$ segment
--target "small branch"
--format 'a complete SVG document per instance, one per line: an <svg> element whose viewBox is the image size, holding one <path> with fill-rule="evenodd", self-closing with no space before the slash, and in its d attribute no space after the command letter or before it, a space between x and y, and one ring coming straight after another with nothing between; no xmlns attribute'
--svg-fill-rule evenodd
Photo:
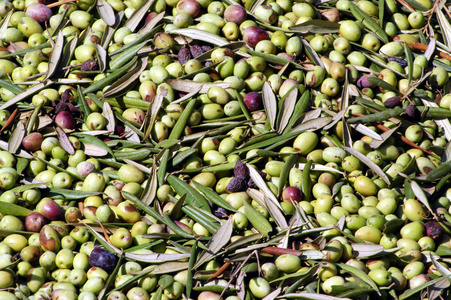
<svg viewBox="0 0 451 300"><path fill-rule="evenodd" d="M413 42L415 43L407 43L409 46L416 50L426 51L428 47L427 45L417 42ZM439 50L435 50L435 54L440 56L441 57L451 61L451 55L448 54Z"/></svg>
<svg viewBox="0 0 451 300"><path fill-rule="evenodd" d="M225 264L224 262L224 266L223 264L213 275L212 273L211 277L207 280L210 281L218 277L224 273L227 268L231 265L231 262L226 262Z"/></svg>
<svg viewBox="0 0 451 300"><path fill-rule="evenodd" d="M57 2L49 4L49 5L46 6L50 8L51 8L63 5L64 4L65 4L78 1L79 0L64 0Z"/></svg>
<svg viewBox="0 0 451 300"><path fill-rule="evenodd" d="M302 251L289 249L284 248L272 247L266 247L262 249L261 250L261 251L266 253L275 255L292 254L298 256L302 255L303 253Z"/></svg>
<svg viewBox="0 0 451 300"><path fill-rule="evenodd" d="M400 134L396 132L393 135L402 140L403 142L412 147L422 151L430 155L437 157L437 154L436 154L417 145ZM376 127L385 132L390 130L389 128L381 124L376 124ZM364 116L363 114L355 113L354 113L351 115L359 117Z"/></svg>

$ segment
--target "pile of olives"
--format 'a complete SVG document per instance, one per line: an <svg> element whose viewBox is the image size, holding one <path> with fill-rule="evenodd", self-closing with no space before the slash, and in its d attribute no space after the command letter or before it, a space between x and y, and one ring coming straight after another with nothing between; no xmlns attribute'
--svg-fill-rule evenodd
<svg viewBox="0 0 451 300"><path fill-rule="evenodd" d="M158 300L163 299L329 299L338 298L429 299L450 297L449 283L451 247L451 122L451 69L449 3L429 0L384 1L200 0L88 0L51 2L44 0L1 0L0 13L0 299Z"/></svg>

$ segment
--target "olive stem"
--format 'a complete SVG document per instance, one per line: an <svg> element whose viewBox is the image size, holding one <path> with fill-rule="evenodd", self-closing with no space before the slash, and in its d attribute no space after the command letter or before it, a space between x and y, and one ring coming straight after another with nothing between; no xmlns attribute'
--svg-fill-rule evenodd
<svg viewBox="0 0 451 300"><path fill-rule="evenodd" d="M426 51L428 47L427 45L418 42L414 42L412 43L408 43L408 45L416 50ZM433 52L441 57L451 61L451 55L448 54L439 50L435 50L435 52Z"/></svg>
<svg viewBox="0 0 451 300"><path fill-rule="evenodd" d="M397 0L397 2L401 4L403 6L408 10L411 12L413 12L416 10L413 7L404 0Z"/></svg>
<svg viewBox="0 0 451 300"><path fill-rule="evenodd" d="M426 153L435 157L438 157L438 155L417 145L406 138L400 134L395 132L394 134L395 136L400 138L403 142L414 148L418 149ZM381 124L376 124L376 127L380 129L385 132L390 130L390 129ZM354 113L351 115L359 117L364 116L363 114L355 113Z"/></svg>
<svg viewBox="0 0 451 300"><path fill-rule="evenodd" d="M0 133L4 131L5 129L11 125L17 115L18 111L18 108L16 108L8 119L4 125L0 130Z"/></svg>
<svg viewBox="0 0 451 300"><path fill-rule="evenodd" d="M211 277L207 280L210 281L214 279L223 274L226 269L231 265L231 262L226 262L225 264L224 262L224 266L223 264L213 275L212 273Z"/></svg>
<svg viewBox="0 0 451 300"><path fill-rule="evenodd" d="M57 2L49 4L49 5L46 6L50 8L51 8L59 6L67 3L79 1L77 0L64 0Z"/></svg>
<svg viewBox="0 0 451 300"><path fill-rule="evenodd" d="M261 250L261 251L267 253L275 255L292 254L298 256L302 255L302 251L289 249L284 248L272 247L266 247L262 249Z"/></svg>

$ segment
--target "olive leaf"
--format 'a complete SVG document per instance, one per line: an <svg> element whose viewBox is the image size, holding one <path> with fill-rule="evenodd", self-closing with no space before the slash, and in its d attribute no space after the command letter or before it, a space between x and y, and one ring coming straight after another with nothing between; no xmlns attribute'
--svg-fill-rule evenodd
<svg viewBox="0 0 451 300"><path fill-rule="evenodd" d="M390 185L390 181L388 177L380 167L373 162L367 157L353 148L344 146L343 149L345 150L352 155L356 157L363 163L366 165L375 173L389 185Z"/></svg>
<svg viewBox="0 0 451 300"><path fill-rule="evenodd" d="M236 212L236 209L235 209L226 201L222 198L210 188L204 186L196 181L192 181L192 182L198 191L202 194L210 201L218 206L233 212Z"/></svg>
<svg viewBox="0 0 451 300"><path fill-rule="evenodd" d="M296 293L284 294L283 297L286 298L292 298L306 300L337 300L338 298L333 296L329 296L329 295L315 293L303 292L298 292L300 293ZM351 300L351 298L339 298L340 299L347 300Z"/></svg>
<svg viewBox="0 0 451 300"><path fill-rule="evenodd" d="M54 74L56 71L62 55L64 44L64 40L65 38L62 32L60 31L57 37L55 45L49 58L47 76L46 74L46 79L51 78Z"/></svg>
<svg viewBox="0 0 451 300"><path fill-rule="evenodd" d="M249 170L249 175L250 177L253 181L265 194L273 203L277 208L282 209L277 199L267 185L264 180L258 172L254 167L248 164L246 164L246 165Z"/></svg>
<svg viewBox="0 0 451 300"><path fill-rule="evenodd" d="M68 138L66 134L62 128L57 125L55 129L59 140L60 142L60 146L70 155L71 155L75 154L75 150L72 144Z"/></svg>
<svg viewBox="0 0 451 300"><path fill-rule="evenodd" d="M14 9L13 9L9 11L2 20L1 23L0 32L0 36L2 36L4 31L7 29L10 23L10 19L11 19L13 12L14 14Z"/></svg>
<svg viewBox="0 0 451 300"><path fill-rule="evenodd" d="M124 26L128 28L133 32L135 31L135 30L138 26L147 13L147 12L156 0L150 0L148 1L142 1L140 5L134 10L132 14L125 23Z"/></svg>
<svg viewBox="0 0 451 300"><path fill-rule="evenodd" d="M280 110L281 114L278 118L279 120L278 129L278 133L281 134L287 126L294 109L297 100L298 90L297 88L294 88L284 100L282 104L282 106Z"/></svg>
<svg viewBox="0 0 451 300"><path fill-rule="evenodd" d="M119 13L115 14L115 24L112 26L106 26L100 44L104 49L108 48L108 46L113 38L115 32L119 27L124 16L124 11L120 11Z"/></svg>
<svg viewBox="0 0 451 300"><path fill-rule="evenodd" d="M97 146L97 150L101 152L102 154L105 151L111 155L114 159L114 154L110 148L103 141L98 138L94 136L89 135L85 133L72 133L84 144L92 145ZM96 154L96 153L93 154L97 156L103 156L107 154L97 155ZM84 146L86 150L86 145L84 145Z"/></svg>
<svg viewBox="0 0 451 300"><path fill-rule="evenodd" d="M0 106L0 110L2 110L6 109L20 101L21 101L29 97L31 97L36 93L47 87L48 87L54 82L50 80L46 80L45 82L34 85L29 88L18 94L8 101Z"/></svg>
<svg viewBox="0 0 451 300"><path fill-rule="evenodd" d="M328 34L335 33L339 31L340 25L339 23L333 22L317 19L312 19L297 25L290 27L290 31L295 32L301 33Z"/></svg>
<svg viewBox="0 0 451 300"><path fill-rule="evenodd" d="M32 211L24 207L11 203L0 201L0 212L4 215L12 215L18 217L25 217L32 213Z"/></svg>
<svg viewBox="0 0 451 300"><path fill-rule="evenodd" d="M224 46L230 43L229 42L229 41L224 38L218 36L218 35L205 31L193 28L185 28L181 29L177 29L169 31L169 33L173 34L177 34L188 37L195 40L198 40L209 43L219 46Z"/></svg>
<svg viewBox="0 0 451 300"><path fill-rule="evenodd" d="M451 284L450 280L447 278L441 278L443 279L437 282L432 286L429 289L428 299L431 300L433 300L441 296L443 290L449 288Z"/></svg>
<svg viewBox="0 0 451 300"><path fill-rule="evenodd" d="M156 24L160 23L163 18L164 18L165 12L163 11L156 16L154 17L145 24L138 32L138 34L144 34L151 31L155 26Z"/></svg>
<svg viewBox="0 0 451 300"><path fill-rule="evenodd" d="M176 192L176 193L180 195L187 194L185 202L191 205L202 208L207 211L211 211L209 206L205 198L194 188L177 177L173 175L169 175L167 178L168 182Z"/></svg>
<svg viewBox="0 0 451 300"><path fill-rule="evenodd" d="M28 159L32 159L33 157L32 155L25 151L20 149L18 153L15 153L16 156ZM8 149L9 147L8 143L5 141L0 140L0 148L4 150L9 151Z"/></svg>
<svg viewBox="0 0 451 300"><path fill-rule="evenodd" d="M110 4L105 0L97 0L97 10L102 19L104 20L107 25L112 26L114 25L116 20L115 17L115 13Z"/></svg>
<svg viewBox="0 0 451 300"><path fill-rule="evenodd" d="M194 82L189 80L167 79L164 81L174 89L182 92L189 93L194 92L196 91L202 94L207 93L210 88L214 86L222 87L222 88L226 89L230 87L231 83L224 82L216 83L208 83Z"/></svg>
<svg viewBox="0 0 451 300"><path fill-rule="evenodd" d="M24 123L22 121L18 123L16 127L11 134L11 136L8 143L8 151L11 153L16 153L22 143L23 140L25 136L26 131Z"/></svg>
<svg viewBox="0 0 451 300"><path fill-rule="evenodd" d="M137 65L128 72L121 78L115 82L103 92L103 97L107 98L111 97L115 97L126 92L128 90L134 86L134 84L140 75L145 69L147 66L148 61L148 57L144 57L146 58L141 59Z"/></svg>
<svg viewBox="0 0 451 300"><path fill-rule="evenodd" d="M337 264L340 268L353 275L354 275L366 283L370 286L380 295L381 295L379 289L377 285L366 273L359 269L353 266L341 263L340 263L338 264Z"/></svg>
<svg viewBox="0 0 451 300"><path fill-rule="evenodd" d="M451 141L451 124L448 118L443 118L439 119L436 119L434 120L437 125L438 126L443 129L443 132L445 136L448 141ZM424 100L426 99L421 99L425 107L437 107L439 106L435 103L430 101Z"/></svg>
<svg viewBox="0 0 451 300"><path fill-rule="evenodd" d="M213 258L215 254L221 250L229 241L232 235L233 229L232 219L230 216L227 221L223 223L216 233L211 237L206 250L203 251L192 269L197 269L204 263L208 261Z"/></svg>
<svg viewBox="0 0 451 300"><path fill-rule="evenodd" d="M306 121L295 127L291 130L291 133L295 132L306 131L315 131L322 128L328 124L329 124L332 119L332 117L321 117L319 118Z"/></svg>
<svg viewBox="0 0 451 300"><path fill-rule="evenodd" d="M324 64L317 53L311 46L308 41L307 41L303 38L301 38L301 40L304 46L305 51L309 59L316 65L322 67L323 69L325 68Z"/></svg>
<svg viewBox="0 0 451 300"><path fill-rule="evenodd" d="M400 294L398 299L401 300L405 300L410 298L417 293L424 290L428 287L431 286L440 281L443 279L443 277L440 276L432 280L419 285L414 288L405 290L404 293ZM449 279L448 275L447 277L449 281Z"/></svg>
<svg viewBox="0 0 451 300"><path fill-rule="evenodd" d="M107 65L107 59L108 55L106 50L99 44L95 44L97 58L97 62L99 66L99 70L101 73L105 72Z"/></svg>
<svg viewBox="0 0 451 300"><path fill-rule="evenodd" d="M24 91L25 90L18 85L12 82L7 81L2 79L0 79L0 87L2 87L15 94L16 95ZM4 69L3 67L0 71L3 71L4 74Z"/></svg>
<svg viewBox="0 0 451 300"><path fill-rule="evenodd" d="M437 220L437 216L436 216L434 211L429 204L428 198L426 196L423 190L420 186L416 181L412 180L410 183L412 190L416 197L430 212Z"/></svg>
<svg viewBox="0 0 451 300"><path fill-rule="evenodd" d="M268 82L265 82L263 88L262 92L263 98L263 104L268 118L270 123L271 129L275 130L275 123L276 119L277 107L276 97Z"/></svg>

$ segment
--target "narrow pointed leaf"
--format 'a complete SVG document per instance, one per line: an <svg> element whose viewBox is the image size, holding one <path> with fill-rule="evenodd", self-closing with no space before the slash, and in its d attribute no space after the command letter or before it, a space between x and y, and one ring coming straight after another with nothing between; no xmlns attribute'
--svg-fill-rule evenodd
<svg viewBox="0 0 451 300"><path fill-rule="evenodd" d="M12 215L18 217L25 217L32 213L32 211L24 207L14 204L1 201L0 202L0 212L4 215Z"/></svg>
<svg viewBox="0 0 451 300"><path fill-rule="evenodd" d="M340 27L340 24L336 22L332 22L318 19L312 19L297 25L290 27L290 31L302 33L311 33L328 34L336 32L338 32Z"/></svg>
<svg viewBox="0 0 451 300"><path fill-rule="evenodd" d="M10 141L9 139L8 146L8 151L11 153L16 153L22 143L23 139L25 136L26 131L25 126L23 122L19 122L16 127L11 134Z"/></svg>
<svg viewBox="0 0 451 300"><path fill-rule="evenodd" d="M229 83L224 82L216 83L207 83L195 82L188 80L167 79L166 81L170 86L176 90L187 93L189 93L197 91L202 94L207 93L211 86L217 86L221 87L225 89L230 87L232 85Z"/></svg>
<svg viewBox="0 0 451 300"><path fill-rule="evenodd" d="M154 0L150 0L148 1L144 1L136 8L132 14L125 23L125 27L129 28L133 33L145 16L146 16L147 12L154 2Z"/></svg>
<svg viewBox="0 0 451 300"><path fill-rule="evenodd" d="M343 149L345 150L352 155L356 157L363 163L369 167L373 172L380 176L380 178L384 180L387 184L388 185L390 185L390 181L388 177L381 168L364 155L361 153L357 151L352 148L344 146Z"/></svg>
<svg viewBox="0 0 451 300"><path fill-rule="evenodd" d="M275 125L277 109L277 104L276 97L268 82L265 82L263 88L263 102L266 113L269 120L270 121L271 129L275 130Z"/></svg>
<svg viewBox="0 0 451 300"><path fill-rule="evenodd" d="M206 200L198 191L188 184L177 177L173 175L169 175L167 178L168 182L176 192L176 193L180 195L187 194L186 201L190 205L194 206L199 207L209 212L211 212L210 208Z"/></svg>
<svg viewBox="0 0 451 300"><path fill-rule="evenodd" d="M194 269L196 269L209 260L226 245L228 244L230 239L232 235L233 229L232 218L230 217L227 221L223 223L217 232L211 238L206 250L204 250L194 266Z"/></svg>
<svg viewBox="0 0 451 300"><path fill-rule="evenodd" d="M66 134L62 128L58 126L55 127L58 138L60 142L61 147L70 155L71 155L75 154L75 150L72 144L68 138Z"/></svg>
<svg viewBox="0 0 451 300"><path fill-rule="evenodd" d="M283 102L281 110L281 115L279 124L278 129L279 135L283 132L287 125L293 113L294 108L297 100L298 90L299 89L293 89Z"/></svg>
<svg viewBox="0 0 451 300"><path fill-rule="evenodd" d="M97 0L97 9L100 15L107 25L112 26L114 25L116 20L115 15L115 13L110 4L105 0Z"/></svg>
<svg viewBox="0 0 451 300"><path fill-rule="evenodd" d="M49 59L48 71L46 77L47 78L51 78L56 71L61 58L62 53L64 45L64 38L65 40L63 33L60 31L56 40L55 46L53 49Z"/></svg>
<svg viewBox="0 0 451 300"><path fill-rule="evenodd" d="M249 175L250 177L253 181L265 194L274 204L278 208L282 209L277 199L258 172L254 167L248 164L246 164L249 170Z"/></svg>
<svg viewBox="0 0 451 300"><path fill-rule="evenodd" d="M428 199L424 193L423 189L420 186L416 181L412 180L411 183L411 187L417 199L430 211L433 216L435 216L435 214L430 205Z"/></svg>
<svg viewBox="0 0 451 300"><path fill-rule="evenodd" d="M351 274L356 276L369 285L375 290L376 290L379 295L380 293L379 289L376 283L364 272L357 268L353 266L341 263L337 265L342 269L350 273Z"/></svg>

